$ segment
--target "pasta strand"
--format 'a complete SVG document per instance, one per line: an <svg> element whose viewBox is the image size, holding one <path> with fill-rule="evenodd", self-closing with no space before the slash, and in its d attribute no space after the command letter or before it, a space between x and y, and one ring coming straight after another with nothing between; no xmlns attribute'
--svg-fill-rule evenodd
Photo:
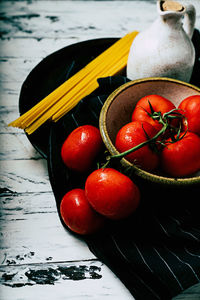
<svg viewBox="0 0 200 300"><path fill-rule="evenodd" d="M12 122L8 126L18 127L25 130L29 134L33 133L37 129L45 122L50 119L55 122L57 121L74 107L77 105L80 100L95 90L98 86L97 78L101 77L112 76L121 70L126 66L130 47L134 39L138 32L134 31L125 35L111 46L90 62L83 68L67 80L28 111Z"/></svg>

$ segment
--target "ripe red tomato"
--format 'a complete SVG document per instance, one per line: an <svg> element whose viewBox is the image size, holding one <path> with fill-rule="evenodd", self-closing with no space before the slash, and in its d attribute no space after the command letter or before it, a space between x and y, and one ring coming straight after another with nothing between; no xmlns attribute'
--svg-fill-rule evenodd
<svg viewBox="0 0 200 300"><path fill-rule="evenodd" d="M119 152L123 152L127 150L132 148L137 145L148 140L148 137L151 138L156 135L157 131L150 123L144 122L135 121L127 124L122 127L117 134L115 144L116 147ZM159 162L159 157L157 153L153 152L149 145L147 145L127 155L125 158L137 166L149 171L154 169L158 166Z"/></svg>
<svg viewBox="0 0 200 300"><path fill-rule="evenodd" d="M69 168L79 172L83 172L88 171L91 167L94 160L101 150L103 145L103 142L100 133L99 129L91 125L84 125L77 128L71 132L65 141L62 146L61 152L61 156L63 161Z"/></svg>
<svg viewBox="0 0 200 300"><path fill-rule="evenodd" d="M95 232L101 228L104 224L104 217L98 214L93 209L90 205L85 195L85 191L82 189L73 189L64 195L61 202L60 208L61 216L64 222L72 231L82 235L90 234Z"/></svg>
<svg viewBox="0 0 200 300"><path fill-rule="evenodd" d="M200 135L200 95L195 95L188 97L181 102L178 108L182 110L184 115L185 115L186 119L183 119L183 130L186 130L188 125L188 130L199 135Z"/></svg>
<svg viewBox="0 0 200 300"><path fill-rule="evenodd" d="M144 122L144 121L149 123L156 128L157 132L161 130L162 126L158 121L153 119L150 115L152 113L151 111L151 107L152 105L153 110L156 112L161 112L162 115L167 112L171 111L171 110L176 108L174 104L172 102L165 98L161 96L157 95L149 95L140 99L137 103L132 115L132 121L139 121ZM176 125L177 121L176 121L171 122L175 125ZM152 103L150 107L149 102Z"/></svg>
<svg viewBox="0 0 200 300"><path fill-rule="evenodd" d="M110 219L119 219L124 218L128 216L135 211L139 204L140 198L140 193L138 188L133 182L130 178L116 170L111 168L105 168L96 170L89 175L86 181L85 188L86 196L89 202L96 211Z"/></svg>
<svg viewBox="0 0 200 300"><path fill-rule="evenodd" d="M170 139L166 142L166 147L164 147L161 156L161 162L163 170L170 175L174 177L181 177L189 175L199 170L200 170L200 137L192 132L187 132L185 136L177 142L173 143L168 143Z"/></svg>

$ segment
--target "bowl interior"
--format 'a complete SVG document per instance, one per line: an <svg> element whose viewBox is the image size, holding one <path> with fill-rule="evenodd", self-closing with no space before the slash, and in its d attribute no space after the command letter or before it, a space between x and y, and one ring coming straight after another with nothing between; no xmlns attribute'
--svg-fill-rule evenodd
<svg viewBox="0 0 200 300"><path fill-rule="evenodd" d="M102 109L100 117L100 130L105 144L112 155L118 152L114 146L117 133L122 126L130 122L132 113L136 104L139 99L147 95L153 94L157 94L164 97L168 99L175 104L176 108L182 100L189 96L194 95L200 95L200 89L196 87L186 83L177 80L166 78L148 78L129 82L120 87L111 94L106 101ZM156 175L150 173L142 170L138 170L140 168L136 168L140 176L141 175L150 179L161 181L166 179L165 177L159 176L156 179ZM130 164L127 160L123 159L124 162L130 166ZM180 181L188 181L188 179L180 179ZM172 178L171 181L178 181Z"/></svg>

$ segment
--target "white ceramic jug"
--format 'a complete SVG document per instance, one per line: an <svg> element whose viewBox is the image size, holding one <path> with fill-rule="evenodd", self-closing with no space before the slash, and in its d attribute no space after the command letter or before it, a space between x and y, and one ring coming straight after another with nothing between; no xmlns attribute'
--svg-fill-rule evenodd
<svg viewBox="0 0 200 300"><path fill-rule="evenodd" d="M138 34L135 39L130 49L127 65L127 77L132 80L149 77L169 77L181 80L187 82L190 80L195 60L195 50L191 41L191 38L193 33L196 15L195 9L193 5L183 6L174 1L157 1L157 8L159 15L158 19L145 31ZM184 23L181 22L183 18Z"/></svg>

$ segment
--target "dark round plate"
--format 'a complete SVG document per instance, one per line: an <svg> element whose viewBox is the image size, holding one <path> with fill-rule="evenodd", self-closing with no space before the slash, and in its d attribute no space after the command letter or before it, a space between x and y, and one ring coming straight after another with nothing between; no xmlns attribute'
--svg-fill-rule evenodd
<svg viewBox="0 0 200 300"><path fill-rule="evenodd" d="M190 270L194 270L200 276L200 264L196 259L196 254L199 258L199 240L196 239L197 232L199 232L199 218L196 197L199 187L182 191L161 188L159 189L145 183L145 189L143 182L137 182L141 192L141 204L133 216L119 222L109 222L105 229L91 236L83 237L88 246L95 256L108 266L120 279L136 299L169 299L181 292L181 288L174 283L173 273L169 274L169 271L166 265L171 266L185 289L197 282ZM98 126L98 115L100 107L97 95L102 94L97 91L96 96L91 96L83 101L75 108L56 123L51 125L49 142L48 165L49 177L54 194L60 218L63 226L67 229L60 216L60 203L63 196L66 192L74 188L83 188L88 174L78 174L68 169L62 161L60 153L62 144L69 133L79 125L90 124ZM198 47L199 35L196 30L193 40L196 47L196 61L191 83L200 86L199 77L200 73L199 63L200 50ZM187 259L187 265L190 268L181 269L179 255L183 260ZM186 246L194 254L185 253ZM165 266L159 256L165 256ZM153 270L148 269L150 264Z"/></svg>
<svg viewBox="0 0 200 300"><path fill-rule="evenodd" d="M19 101L19 109L20 115L26 112L65 81L102 52L119 39L116 38L100 38L102 39L97 39L85 41L68 46L57 51L44 58L29 74L22 86ZM47 122L32 134L27 136L32 145L38 150L43 157L47 158L47 152L50 126L49 122Z"/></svg>

